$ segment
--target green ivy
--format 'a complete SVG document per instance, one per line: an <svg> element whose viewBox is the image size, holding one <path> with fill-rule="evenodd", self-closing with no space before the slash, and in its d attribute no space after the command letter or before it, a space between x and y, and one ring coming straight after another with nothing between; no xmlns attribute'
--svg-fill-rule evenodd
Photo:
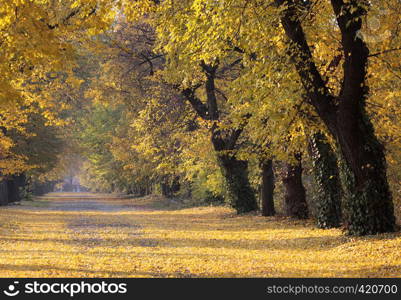
<svg viewBox="0 0 401 300"><path fill-rule="evenodd" d="M310 145L313 168L313 172L316 184L316 192L313 199L316 205L316 212L317 226L320 228L332 228L339 227L341 223L341 186L336 156L330 145L323 134L319 133L313 136L310 141Z"/></svg>
<svg viewBox="0 0 401 300"><path fill-rule="evenodd" d="M228 155L219 155L218 160L223 176L225 180L225 199L228 204L235 209L237 213L244 213L256 210L258 208L257 201L255 194L250 184L248 176L248 164L246 161L238 160Z"/></svg>

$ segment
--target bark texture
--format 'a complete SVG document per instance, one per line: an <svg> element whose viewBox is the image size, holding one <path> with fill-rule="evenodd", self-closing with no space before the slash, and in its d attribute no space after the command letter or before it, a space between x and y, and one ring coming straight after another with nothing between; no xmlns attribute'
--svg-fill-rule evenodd
<svg viewBox="0 0 401 300"><path fill-rule="evenodd" d="M265 160L261 165L262 174L261 195L261 208L262 216L274 216L275 214L274 195L275 181L273 167L273 160Z"/></svg>
<svg viewBox="0 0 401 300"><path fill-rule="evenodd" d="M305 189L302 182L302 168L301 159L300 155L296 155L297 163L293 164L287 163L284 166L283 179L283 184L285 192L284 199L284 211L285 215L291 217L299 219L306 219L308 216L308 208L306 200L306 194Z"/></svg>

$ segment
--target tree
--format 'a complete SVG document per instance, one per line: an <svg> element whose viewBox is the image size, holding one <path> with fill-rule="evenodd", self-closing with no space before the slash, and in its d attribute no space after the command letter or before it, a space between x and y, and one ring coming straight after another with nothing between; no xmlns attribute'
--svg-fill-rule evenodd
<svg viewBox="0 0 401 300"><path fill-rule="evenodd" d="M206 80L204 84L206 97L206 104L195 95L195 88L185 88L182 92L201 119L212 122L210 129L211 133L211 141L216 153L218 162L225 180L228 201L232 207L236 209L238 213L253 211L257 208L256 198L249 182L248 175L248 163L236 157L235 152L238 146L238 140L243 130L243 126L238 128L226 129L222 129L218 122L222 122L221 117L222 113L219 108L215 83L216 74L219 68L219 64L211 65L201 62L201 68L205 74Z"/></svg>
<svg viewBox="0 0 401 300"><path fill-rule="evenodd" d="M395 222L392 199L386 176L386 163L383 147L374 134L373 127L365 110L365 106L368 90L366 79L369 50L366 43L358 34L362 27L362 18L367 12L367 1L352 1L332 0L332 5L341 34L341 43L344 58L343 67L343 76L340 93L337 97L332 94L316 66L301 23L296 1L276 1L280 5L286 5L281 18L282 25L292 44L290 54L301 80L310 101L323 121L337 141L343 158L343 178L346 190L345 204L347 208L347 226L350 234L362 235L393 231Z"/></svg>

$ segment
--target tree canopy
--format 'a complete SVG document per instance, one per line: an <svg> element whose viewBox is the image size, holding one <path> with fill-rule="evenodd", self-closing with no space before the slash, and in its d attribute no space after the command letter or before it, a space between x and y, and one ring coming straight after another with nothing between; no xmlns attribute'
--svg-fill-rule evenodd
<svg viewBox="0 0 401 300"><path fill-rule="evenodd" d="M220 0L164 0L116 0L90 1L26 0L10 1L0 0L0 175L2 180L14 180L13 176L24 174L32 182L62 183L67 176L79 176L81 184L94 191L115 192L143 195L154 192L191 199L196 202L219 203L224 201L241 214L261 209L264 215L274 215L277 205L285 215L297 218L315 217L319 227L327 228L345 225L349 234L361 235L395 231L396 217L400 217L401 144L400 125L401 68L400 1L312 0Z"/></svg>

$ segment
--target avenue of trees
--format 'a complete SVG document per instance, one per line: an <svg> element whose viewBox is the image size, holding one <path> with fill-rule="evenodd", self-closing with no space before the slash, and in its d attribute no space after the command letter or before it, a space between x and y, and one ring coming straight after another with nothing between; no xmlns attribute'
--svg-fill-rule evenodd
<svg viewBox="0 0 401 300"><path fill-rule="evenodd" d="M0 1L0 205L18 201L31 193L40 194L54 190L66 176L79 176L81 184L93 191L126 193L141 196L158 192L168 198L177 197L199 203L230 205L237 213L260 211L263 216L273 216L277 213L299 219L314 218L319 228L344 227L350 235L367 235L394 231L400 214L401 150L400 102L401 92L401 2L397 0L220 0L139 0L135 1L117 0L28 0Z"/></svg>

